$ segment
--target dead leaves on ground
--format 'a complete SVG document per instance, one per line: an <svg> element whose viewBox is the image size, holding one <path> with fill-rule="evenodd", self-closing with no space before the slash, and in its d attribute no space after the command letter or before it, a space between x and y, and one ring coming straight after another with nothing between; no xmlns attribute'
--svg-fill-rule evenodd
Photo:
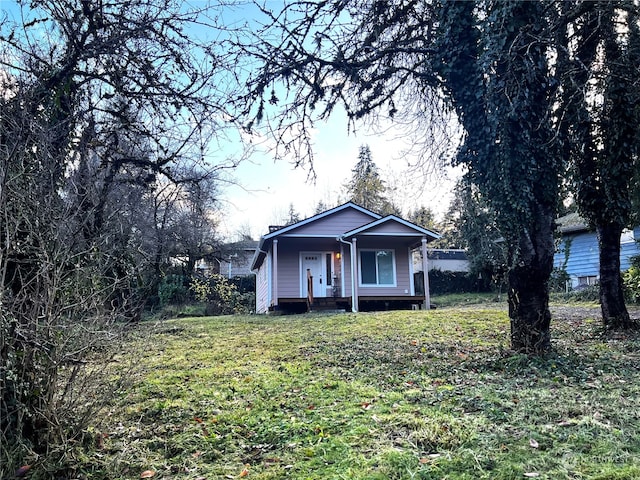
<svg viewBox="0 0 640 480"><path fill-rule="evenodd" d="M15 478L21 478L26 476L29 472L32 466L28 465L24 465L22 466L16 470L15 474Z"/></svg>

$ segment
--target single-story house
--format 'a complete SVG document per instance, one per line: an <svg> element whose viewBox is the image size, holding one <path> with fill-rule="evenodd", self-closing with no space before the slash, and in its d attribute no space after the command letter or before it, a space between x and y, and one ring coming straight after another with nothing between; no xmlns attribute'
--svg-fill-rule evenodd
<svg viewBox="0 0 640 480"><path fill-rule="evenodd" d="M412 252L419 247L424 253L423 271L427 271L427 243L440 235L394 215L382 216L356 204L349 202L291 225L275 228L261 238L252 262L252 269L256 274L256 314L272 311L304 311L322 308L344 308L352 311L397 308L410 308L429 307L428 274L424 279L424 295L417 295L414 283Z"/></svg>
<svg viewBox="0 0 640 480"><path fill-rule="evenodd" d="M243 240L231 243L222 244L215 250L197 262L196 266L197 270L203 273L216 273L228 278L242 276L253 275L251 268L251 263L259 242L248 238L243 239Z"/></svg>
<svg viewBox="0 0 640 480"><path fill-rule="evenodd" d="M569 283L568 288L575 288L596 284L599 279L599 251L597 235L594 229L588 226L587 222L576 213L573 213L562 217L557 220L558 228L560 235L554 257L554 267L565 270L569 276ZM640 226L633 229L627 229L623 231L620 241L621 245L620 257L621 271L627 270L631 265L631 258L640 254L640 249L636 240L640 238Z"/></svg>

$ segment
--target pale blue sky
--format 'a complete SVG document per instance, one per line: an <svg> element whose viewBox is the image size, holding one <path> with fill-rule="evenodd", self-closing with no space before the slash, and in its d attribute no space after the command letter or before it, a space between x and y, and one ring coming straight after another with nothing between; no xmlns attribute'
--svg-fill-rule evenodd
<svg viewBox="0 0 640 480"><path fill-rule="evenodd" d="M226 212L223 227L231 236L241 227L249 225L254 238L266 233L269 224L277 224L286 214L291 203L302 217L311 215L319 201L331 204L344 199L343 186L351 176L351 171L357 161L360 145L368 144L373 158L389 187L395 189L392 195L394 203L402 208L404 215L408 210L425 205L441 216L447 209L452 197L451 193L459 173L453 169L424 175L407 171L407 161L415 163L416 157L402 154L412 146L412 138L390 126L384 134L365 128L360 128L357 134L348 134L346 115L337 112L328 122L316 125L314 139L315 171L317 176L315 184L307 181L307 170L294 168L285 161L274 162L269 152L257 152L250 161L239 167L236 176L245 188L226 187Z"/></svg>

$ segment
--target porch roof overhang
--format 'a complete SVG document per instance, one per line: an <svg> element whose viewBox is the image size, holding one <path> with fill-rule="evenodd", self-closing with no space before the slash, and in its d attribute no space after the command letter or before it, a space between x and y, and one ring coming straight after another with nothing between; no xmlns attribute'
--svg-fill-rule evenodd
<svg viewBox="0 0 640 480"><path fill-rule="evenodd" d="M354 204L346 204L337 208L290 226L285 227L263 236L260 240L251 263L251 269L255 271L261 266L273 245L274 240L278 238L323 239L347 242L355 238L388 238L397 240L401 239L412 248L419 246L424 238L429 242L439 238L439 234L430 230L426 229L394 215L382 217L372 214L373 221L352 230L342 233L319 235L297 234L296 229L301 226L333 212L346 206L354 207ZM364 210L360 207L355 207Z"/></svg>
<svg viewBox="0 0 640 480"><path fill-rule="evenodd" d="M295 237L295 230L299 228L335 214L346 209L352 209L360 212L374 219L379 219L381 216L358 205L352 202L348 202L293 224L281 227L267 234L260 238L259 243L251 263L251 270L255 271L262 265L270 248L277 237ZM340 231L334 235L330 235L325 237L337 239L340 235ZM322 236L315 235L314 238L321 238Z"/></svg>
<svg viewBox="0 0 640 480"><path fill-rule="evenodd" d="M256 250L251 263L251 269L254 271L260 267L264 261L268 253L272 248L274 240L279 239L296 239L303 243L306 241L325 240L328 244L330 242L337 243L339 235L300 235L293 233L280 234L280 235L261 238L258 248Z"/></svg>

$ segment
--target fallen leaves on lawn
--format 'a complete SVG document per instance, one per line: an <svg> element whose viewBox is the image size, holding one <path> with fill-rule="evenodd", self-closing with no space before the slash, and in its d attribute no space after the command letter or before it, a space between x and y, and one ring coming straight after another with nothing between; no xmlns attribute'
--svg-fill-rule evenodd
<svg viewBox="0 0 640 480"><path fill-rule="evenodd" d="M229 479L229 480L237 478L243 478L248 476L249 474L249 464L246 464L239 474L237 476L229 475L225 475L225 478Z"/></svg>
<svg viewBox="0 0 640 480"><path fill-rule="evenodd" d="M442 455L440 454L430 454L425 457L421 457L419 460L419 463L424 464L426 464L440 457Z"/></svg>
<svg viewBox="0 0 640 480"><path fill-rule="evenodd" d="M529 444L531 447L536 449L539 448L539 444L535 439L531 438L529 440Z"/></svg>
<svg viewBox="0 0 640 480"><path fill-rule="evenodd" d="M29 471L31 467L30 465L25 465L23 466L22 466L16 470L15 475L16 478L24 477Z"/></svg>
<svg viewBox="0 0 640 480"><path fill-rule="evenodd" d="M155 474L156 472L152 470L146 470L141 473L140 478L143 479L151 478L156 475Z"/></svg>

